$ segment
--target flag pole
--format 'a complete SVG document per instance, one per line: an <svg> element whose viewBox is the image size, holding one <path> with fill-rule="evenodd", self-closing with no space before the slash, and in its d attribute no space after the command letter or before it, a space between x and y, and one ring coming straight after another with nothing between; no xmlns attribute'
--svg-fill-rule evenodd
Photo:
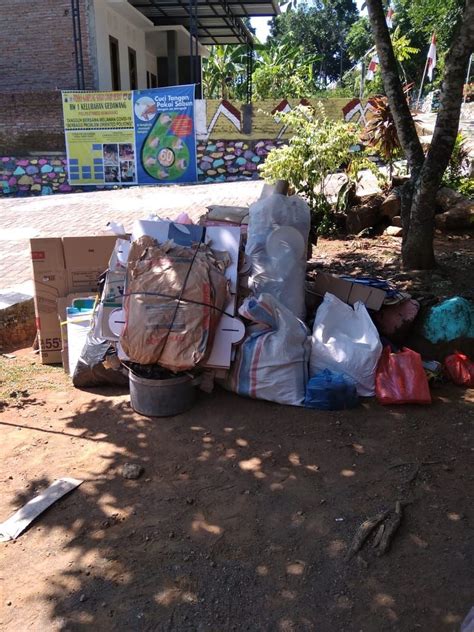
<svg viewBox="0 0 474 632"><path fill-rule="evenodd" d="M467 85L469 85L469 81L471 72L472 56L472 54L471 53L469 60L468 68L465 83ZM467 95L467 91L466 89L464 96L464 103L466 103Z"/></svg>
<svg viewBox="0 0 474 632"><path fill-rule="evenodd" d="M362 100L364 92L365 84L365 64L364 57L361 62L361 76L360 87L359 96L360 100Z"/></svg>
<svg viewBox="0 0 474 632"><path fill-rule="evenodd" d="M429 59L429 50L428 53L426 60L423 74L422 78L419 92L418 97L416 104L416 109L418 109L424 83L425 80L428 67ZM430 42L432 41L431 39Z"/></svg>
<svg viewBox="0 0 474 632"><path fill-rule="evenodd" d="M416 104L416 109L418 109L421 96L424 82L426 75L428 64L428 57L425 64L425 65L423 74L420 87L418 96Z"/></svg>

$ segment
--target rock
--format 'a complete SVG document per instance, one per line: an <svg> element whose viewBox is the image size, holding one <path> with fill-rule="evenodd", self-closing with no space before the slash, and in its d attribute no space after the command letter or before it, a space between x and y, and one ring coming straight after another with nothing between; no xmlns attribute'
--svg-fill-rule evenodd
<svg viewBox="0 0 474 632"><path fill-rule="evenodd" d="M138 464L129 463L125 463L122 467L120 472L123 478L130 479L134 480L139 478L144 471L144 467Z"/></svg>
<svg viewBox="0 0 474 632"><path fill-rule="evenodd" d="M21 166L17 166L13 173L14 176L20 176L25 174L25 168L24 170Z"/></svg>
<svg viewBox="0 0 474 632"><path fill-rule="evenodd" d="M36 183L32 185L30 190L33 191L37 191L37 192L41 191L41 184Z"/></svg>
<svg viewBox="0 0 474 632"><path fill-rule="evenodd" d="M242 157L238 157L236 161L236 164L240 166L241 165L245 165L247 161L246 160L246 159Z"/></svg>
<svg viewBox="0 0 474 632"><path fill-rule="evenodd" d="M397 237L401 237L404 230L400 227L394 226L388 226L385 231L384 231L386 235Z"/></svg>
<svg viewBox="0 0 474 632"><path fill-rule="evenodd" d="M443 187L438 190L436 197L436 202L443 212L448 210L452 207L456 205L460 202L467 199L463 195L452 189L448 187Z"/></svg>
<svg viewBox="0 0 474 632"><path fill-rule="evenodd" d="M468 228L474 228L474 201L465 199L458 204L452 207L447 211L441 214L435 215L435 227L442 230L460 230Z"/></svg>
<svg viewBox="0 0 474 632"><path fill-rule="evenodd" d="M86 599L87 599L85 594L81 594L79 601L82 603L86 601Z"/></svg>
<svg viewBox="0 0 474 632"><path fill-rule="evenodd" d="M396 216L392 218L391 222L392 226L401 227L402 227L402 221L400 216Z"/></svg>
<svg viewBox="0 0 474 632"><path fill-rule="evenodd" d="M401 201L397 191L393 189L381 204L380 211L382 216L387 218L391 220L394 217L400 215L401 205Z"/></svg>
<svg viewBox="0 0 474 632"><path fill-rule="evenodd" d="M53 168L51 165L47 164L42 164L41 169L41 173L48 173L52 172Z"/></svg>
<svg viewBox="0 0 474 632"><path fill-rule="evenodd" d="M38 167L34 165L30 165L26 167L26 173L29 175L33 175L37 173L38 173Z"/></svg>
<svg viewBox="0 0 474 632"><path fill-rule="evenodd" d="M214 160L213 164L213 168L217 169L217 168L222 166L223 164L224 166L224 160L221 158Z"/></svg>
<svg viewBox="0 0 474 632"><path fill-rule="evenodd" d="M349 234L358 234L364 229L374 226L380 221L380 213L379 208L368 205L360 205L358 206L354 206L348 209L346 219L346 229Z"/></svg>
<svg viewBox="0 0 474 632"><path fill-rule="evenodd" d="M34 182L33 178L31 176L25 175L23 175L19 178L18 183L20 185L32 185Z"/></svg>

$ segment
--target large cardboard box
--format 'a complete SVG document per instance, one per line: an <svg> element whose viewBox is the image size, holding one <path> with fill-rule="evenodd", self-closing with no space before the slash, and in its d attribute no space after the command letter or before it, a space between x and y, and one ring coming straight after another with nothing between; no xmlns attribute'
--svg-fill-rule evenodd
<svg viewBox="0 0 474 632"><path fill-rule="evenodd" d="M357 283L352 282L324 272L318 272L315 278L308 284L311 291L322 297L327 291L350 305L354 305L358 301L363 302L368 309L379 310L383 304L386 296L386 292L380 289Z"/></svg>
<svg viewBox="0 0 474 632"><path fill-rule="evenodd" d="M37 330L39 334L40 356L43 364L61 363L61 334L58 316L58 299L65 297L70 293L85 292L96 292L98 276L105 270L116 240L115 236L97 236L93 237L37 238L30 240L35 295L34 299Z"/></svg>

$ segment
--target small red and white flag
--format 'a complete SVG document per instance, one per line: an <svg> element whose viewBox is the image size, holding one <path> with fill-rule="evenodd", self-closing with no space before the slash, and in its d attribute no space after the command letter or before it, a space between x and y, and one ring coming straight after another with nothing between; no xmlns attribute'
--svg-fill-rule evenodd
<svg viewBox="0 0 474 632"><path fill-rule="evenodd" d="M394 15L394 11L392 7L389 7L386 16L386 23L388 28L391 29L393 28Z"/></svg>
<svg viewBox="0 0 474 632"><path fill-rule="evenodd" d="M433 78L433 71L436 66L436 60L437 62L436 53L436 37L433 33L430 46L428 53L427 66L427 76L431 82Z"/></svg>
<svg viewBox="0 0 474 632"><path fill-rule="evenodd" d="M366 80L370 81L373 80L375 73L377 70L379 62L379 59L377 54L375 54L371 59L370 63L369 63L366 76Z"/></svg>

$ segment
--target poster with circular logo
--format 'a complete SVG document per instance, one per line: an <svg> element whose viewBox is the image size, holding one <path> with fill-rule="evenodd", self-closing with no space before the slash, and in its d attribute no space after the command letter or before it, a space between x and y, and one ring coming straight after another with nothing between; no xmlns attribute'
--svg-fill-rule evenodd
<svg viewBox="0 0 474 632"><path fill-rule="evenodd" d="M197 181L196 156L196 146L194 132L193 107L194 99L194 86L179 86L175 87L141 91L134 104L137 145L137 152L140 156L140 169L144 175L139 180L143 182L193 182ZM152 116L148 121L147 116Z"/></svg>
<svg viewBox="0 0 474 632"><path fill-rule="evenodd" d="M159 180L175 180L183 175L186 171L189 165L189 150L187 145L183 138L173 133L173 124L178 115L175 113L165 114L160 115L155 123L146 139L142 149L142 160L144 168L149 175Z"/></svg>

